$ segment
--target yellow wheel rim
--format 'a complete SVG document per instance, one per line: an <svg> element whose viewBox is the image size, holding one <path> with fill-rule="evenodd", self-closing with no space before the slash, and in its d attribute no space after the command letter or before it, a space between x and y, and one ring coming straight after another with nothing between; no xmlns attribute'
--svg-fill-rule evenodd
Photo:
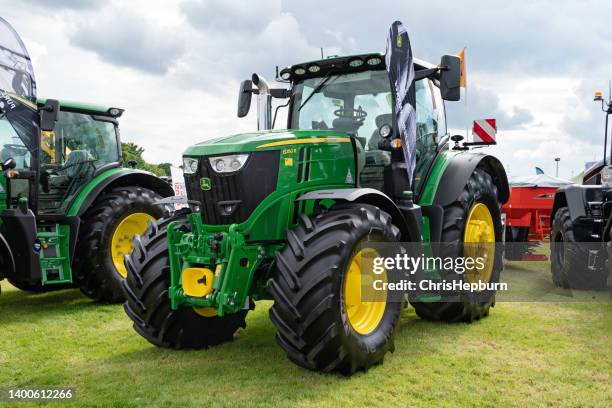
<svg viewBox="0 0 612 408"><path fill-rule="evenodd" d="M343 305L346 312L347 319L354 331L362 335L367 335L373 332L377 328L383 317L386 307L387 295L386 290L374 290L372 286L373 280L381 280L386 283L387 279L386 275L386 271L379 275L373 274L373 259L380 256L378 252L371 248L364 248L355 253L349 262L344 282L343 295ZM362 296L362 288L371 288L364 297ZM365 297L369 301L362 301Z"/></svg>
<svg viewBox="0 0 612 408"><path fill-rule="evenodd" d="M473 283L481 282L486 283L490 281L493 269L495 258L495 228L491 214L487 206L482 203L476 203L470 210L467 221L464 236L464 241L467 245L464 246L464 257L468 258L484 258L484 268L478 268L476 267L466 270L466 278L468 282Z"/></svg>
<svg viewBox="0 0 612 408"><path fill-rule="evenodd" d="M149 221L155 221L154 217L146 213L134 213L125 217L118 225L113 233L111 244L111 254L114 266L118 274L125 278L127 277L127 270L124 264L124 257L133 251L133 239L136 234L141 235L145 232Z"/></svg>

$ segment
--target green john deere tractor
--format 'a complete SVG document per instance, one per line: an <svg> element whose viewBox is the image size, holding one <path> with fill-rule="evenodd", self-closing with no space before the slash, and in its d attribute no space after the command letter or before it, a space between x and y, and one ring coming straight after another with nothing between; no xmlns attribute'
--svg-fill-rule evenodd
<svg viewBox="0 0 612 408"><path fill-rule="evenodd" d="M137 332L156 346L175 348L203 348L231 340L238 329L245 327L245 317L258 299L274 300L269 315L277 330L276 340L294 363L309 369L349 374L382 362L387 351L393 351L393 336L405 301L394 300L384 289L376 300L361 297L361 285L370 278L366 258L371 260L378 244L407 242L422 245L424 249L435 252L434 244L445 242L456 244L437 250L454 257L460 256L463 242L494 244L502 239L500 206L508 197L507 177L501 163L490 155L474 153L456 143L452 150L447 132L443 99L459 100L460 64L456 56L444 56L439 66L416 60L400 61L400 71L409 73L409 82L396 81L386 59L392 52L328 58L283 69L277 78L290 84L290 89L271 89L262 77L254 74L252 80L241 83L238 116L246 115L253 92L258 98L258 132L215 138L187 148L183 160L190 209L180 211L152 226L144 235L135 239L134 252L125 259L129 277L123 282L127 297L125 309ZM421 318L451 322L476 320L487 316L495 298L495 291L445 293L431 291L409 299ZM415 135L416 168L410 181L408 169L395 102L399 93L413 97L416 110ZM502 260L493 253L480 273L459 275L455 279L492 282L498 279ZM288 130L272 130L271 98L288 98ZM400 56L410 50L406 33L391 38ZM436 270L427 270L433 280L444 279Z"/></svg>
<svg viewBox="0 0 612 408"><path fill-rule="evenodd" d="M118 108L61 101L36 99L34 75L27 52L17 34L4 20L0 19L0 158L2 165L0 176L0 279L6 279L19 289L38 292L77 286L87 295L97 300L115 302L124 300L121 282L126 275L123 257L131 251L133 237L146 229L148 222L164 216L166 208L155 204L159 199L174 194L169 185L150 173L122 167L121 147L117 120L124 111Z"/></svg>

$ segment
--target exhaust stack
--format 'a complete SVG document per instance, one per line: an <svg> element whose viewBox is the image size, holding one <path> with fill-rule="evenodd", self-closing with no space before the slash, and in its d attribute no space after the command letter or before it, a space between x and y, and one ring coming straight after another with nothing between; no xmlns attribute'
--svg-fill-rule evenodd
<svg viewBox="0 0 612 408"><path fill-rule="evenodd" d="M252 74L252 82L257 88L257 112L258 130L266 130L271 128L272 124L272 117L271 112L272 108L271 103L272 98L269 86L266 80L262 77L255 73Z"/></svg>

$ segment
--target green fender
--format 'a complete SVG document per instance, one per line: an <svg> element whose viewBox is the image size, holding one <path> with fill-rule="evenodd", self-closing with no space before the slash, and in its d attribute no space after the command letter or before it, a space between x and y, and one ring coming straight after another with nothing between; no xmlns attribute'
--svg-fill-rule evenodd
<svg viewBox="0 0 612 408"><path fill-rule="evenodd" d="M504 168L500 161L493 156L482 153L476 153L469 151L456 151L450 150L441 152L433 166L431 171L425 183L424 189L419 201L419 205L436 205L444 207L452 203L459 195L476 168L481 168L491 175L498 190L499 199L502 204L508 202L510 191L507 176Z"/></svg>
<svg viewBox="0 0 612 408"><path fill-rule="evenodd" d="M153 174L145 171L125 168L114 168L102 172L87 184L77 195L69 206L67 217L78 216L83 214L103 192L116 187L125 186L137 186L151 189L152 190L163 197L174 196L174 191L170 185Z"/></svg>

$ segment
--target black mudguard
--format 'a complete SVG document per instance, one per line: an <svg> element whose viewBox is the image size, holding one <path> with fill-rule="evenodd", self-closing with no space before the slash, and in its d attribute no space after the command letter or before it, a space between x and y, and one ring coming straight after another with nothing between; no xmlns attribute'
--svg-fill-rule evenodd
<svg viewBox="0 0 612 408"><path fill-rule="evenodd" d="M0 280L4 279L8 275L15 273L15 262L14 257L7 241L5 237L0 232Z"/></svg>
<svg viewBox="0 0 612 408"><path fill-rule="evenodd" d="M152 190L163 197L169 197L174 195L174 191L168 183L151 173L138 170L124 168L119 172L112 175L104 180L94 188L79 209L77 215L82 216L98 197L104 192L116 187L127 186L137 186L147 188Z"/></svg>
<svg viewBox="0 0 612 408"><path fill-rule="evenodd" d="M352 202L368 204L375 206L386 212L391 216L394 223L400 230L402 235L402 240L408 242L420 242L422 222L421 208L417 205L402 210L385 194L377 190L370 188L349 188L347 189L334 189L311 191L301 196L297 201L330 199L338 201Z"/></svg>
<svg viewBox="0 0 612 408"><path fill-rule="evenodd" d="M509 198L509 186L507 176L504 168L500 161L493 156L482 153L466 152L453 157L446 169L434 197L433 204L444 207L454 202L461 193L475 169L481 168L491 175L495 184L498 188L499 200L502 204L507 202Z"/></svg>

